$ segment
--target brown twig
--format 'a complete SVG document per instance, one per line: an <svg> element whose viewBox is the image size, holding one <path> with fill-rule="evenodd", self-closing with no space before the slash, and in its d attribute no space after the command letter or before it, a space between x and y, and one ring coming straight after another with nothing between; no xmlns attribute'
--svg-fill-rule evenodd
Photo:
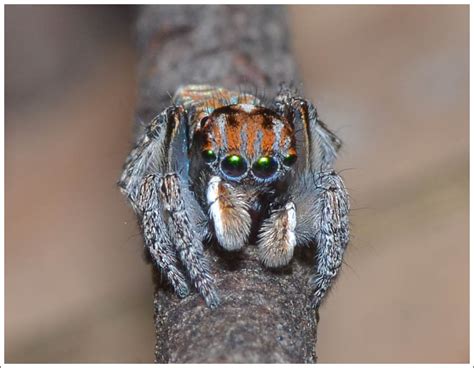
<svg viewBox="0 0 474 368"><path fill-rule="evenodd" d="M239 253L228 253L213 249L208 249L223 303L215 310L210 310L196 293L181 301L161 285L155 271L156 289L155 296L156 362L188 363L220 362L235 363L278 363L315 362L316 328L316 314L309 306L307 285L309 266L302 261L294 260L290 266L277 272L266 269L261 265L255 253L255 247L250 245ZM213 5L209 6L149 6L142 8L138 21L137 39L140 57L139 72L140 85L137 115L145 122L170 103L170 97L180 84L203 83L235 88L251 85L269 95L275 94L281 82L291 83L297 80L296 67L290 50L284 8L277 6L248 6Z"/></svg>

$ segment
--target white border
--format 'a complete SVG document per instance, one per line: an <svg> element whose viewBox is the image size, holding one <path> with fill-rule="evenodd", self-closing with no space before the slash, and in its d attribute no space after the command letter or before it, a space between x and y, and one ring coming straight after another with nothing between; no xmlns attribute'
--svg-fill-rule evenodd
<svg viewBox="0 0 474 368"><path fill-rule="evenodd" d="M473 130L470 123L469 125L470 148L469 151L469 188L470 186L469 195L470 206L469 217L470 215L469 222L470 226L469 233L469 260L470 258L469 267L469 272L470 278L469 287L470 319L469 317L470 325L470 331L469 335L470 341L470 353L469 361L472 365L473 360L474 342L472 336L474 329L473 308L474 298L472 290L474 283L474 275L472 270L472 266L474 263L474 253L472 250L472 229L474 228L473 209L474 202L473 197L473 161L474 157L471 145L473 141ZM472 6L469 6L469 13L469 69L469 119L471 124L471 117L473 104L472 85L473 79L472 75L473 57L473 34L472 21L474 12Z"/></svg>
<svg viewBox="0 0 474 368"><path fill-rule="evenodd" d="M0 343L0 359L3 364L5 360L4 348L5 344L5 302L4 298L5 294L5 197L5 175L4 177L5 169L5 143L4 139L5 125L5 90L3 87L0 105L0 112L4 123L0 133L0 143L1 147L0 156L0 164L1 168L0 171L1 178L0 182L1 190L0 196L1 214L0 234L1 232L3 246L1 247L0 256L2 287L2 291L0 297L0 305L1 310L0 325L2 336ZM5 68L4 63L5 57L4 53L5 47L5 37L4 6L2 6L0 12L0 26L2 31L2 35L0 39L1 66L1 71L0 73L3 86L5 86L5 80L4 76Z"/></svg>
<svg viewBox="0 0 474 368"><path fill-rule="evenodd" d="M143 0L136 3L132 3L129 1L120 0L114 1L110 0L93 2L85 0L76 0L72 1L49 1L37 5L124 5L157 4L181 4L185 5L200 4L216 4L241 5L256 4L254 5L264 4L269 5L273 4L278 5L467 5L471 3L470 1L456 1L450 2L437 0L433 1L422 0L416 1L396 1L392 2L384 1L371 1L357 2L352 0L340 1L342 0L328 1L316 1L300 0L295 2L278 0L268 1L270 0L250 1L227 1L209 0L205 1L187 0L165 1L159 1ZM32 1L20 0L14 1L4 1L3 4L9 5L13 4L18 5L36 5L36 3Z"/></svg>
<svg viewBox="0 0 474 368"><path fill-rule="evenodd" d="M436 1L398 1L394 2L380 1L372 1L358 2L345 0L328 2L316 1L298 1L296 5L392 5L456 5L471 5L471 1L458 1L454 2ZM239 2L233 1L185 1L161 2L144 0L139 4L223 4L278 4L285 5L291 3L288 1L243 1ZM1 311L0 324L3 334L0 346L0 358L3 366L5 361L4 349L5 337L4 293L5 289L5 247L3 246L0 252L2 275L2 292L0 298L0 307ZM0 227L4 246L5 238L5 215L4 208L5 200L4 195L5 191L4 182L5 166L4 149L5 145L4 128L0 133L0 142L2 149L0 154L1 176L1 189L0 200L2 221ZM1 70L0 74L4 85L4 63L5 37L4 33L5 27L5 7L2 6L0 12L0 26L3 32L1 39ZM137 5L126 1L105 1L95 2L78 0L66 2L66 6L78 4L85 5ZM470 318L470 362L472 362L474 347L474 342L471 336L474 329L474 319ZM474 186L472 180L474 154L470 150L470 193L473 193ZM2 2L3 5L16 5L37 4L31 1L23 1L19 0ZM470 229L474 228L474 219L472 215L472 210L474 206L474 200L470 195ZM4 104L5 92L3 87L0 108L4 122L5 120ZM473 61L472 42L472 29L470 23L470 71ZM65 1L50 1L39 5L64 5ZM411 366L419 366L414 364L390 364L390 367L397 368ZM147 366L156 366L151 364L120 364L124 366L142 367ZM470 316L472 316L474 297L472 292L470 292ZM239 368L252 365L248 364L227 364L228 367ZM470 108L472 108L472 95L471 91L472 81L472 75L470 72ZM474 282L474 275L470 268L470 291ZM199 366L196 364L176 364L173 366L184 367ZM102 366L102 364L78 364L79 366L96 367ZM470 249L470 265L474 264L474 253ZM436 367L451 367L453 364L437 364ZM53 364L35 364L36 367L48 367ZM346 366L346 364L331 364L331 367L339 367ZM469 7L470 19L473 19L473 9ZM470 128L470 142L473 141L473 130ZM14 364L15 367L25 367L29 364ZM55 367L68 366L65 364L54 364ZM471 363L455 365L458 366L471 366ZM356 364L350 366L365 366L365 364ZM306 366L301 363L291 366ZM373 366L382 366L387 364L374 364ZM286 364L279 364L276 366L286 366Z"/></svg>

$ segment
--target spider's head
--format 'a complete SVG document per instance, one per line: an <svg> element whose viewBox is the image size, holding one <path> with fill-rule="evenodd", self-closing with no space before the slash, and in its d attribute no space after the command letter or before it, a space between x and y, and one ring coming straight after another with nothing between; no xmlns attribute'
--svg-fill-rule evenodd
<svg viewBox="0 0 474 368"><path fill-rule="evenodd" d="M219 176L228 181L247 184L258 183L274 183L284 176L290 169L296 158L295 138L293 125L284 118L268 108L247 104L235 104L217 108L208 116L201 120L198 128L202 138L200 147L203 160L207 163L215 175Z"/></svg>

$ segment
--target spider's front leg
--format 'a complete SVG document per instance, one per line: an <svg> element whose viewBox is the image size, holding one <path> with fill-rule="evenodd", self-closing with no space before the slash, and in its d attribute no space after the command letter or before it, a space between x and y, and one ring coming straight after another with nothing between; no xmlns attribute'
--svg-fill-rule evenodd
<svg viewBox="0 0 474 368"><path fill-rule="evenodd" d="M344 252L349 241L349 211L350 207L348 195L341 177L333 171L328 172L320 172L312 178L315 201L308 207L301 206L301 210L300 217L310 217L311 213L315 213L313 227L315 231L316 249L316 274L311 278L310 283L314 291L314 296L312 301L313 307L319 307L327 291L330 287L338 272L342 264ZM296 233L305 234L304 237L308 236L311 229L302 227Z"/></svg>
<svg viewBox="0 0 474 368"><path fill-rule="evenodd" d="M317 309L335 277L342 263L343 255L349 240L349 199L342 178L332 170L337 153L341 146L341 140L319 119L315 106L289 89L283 89L274 101L275 109L292 121L299 135L298 138L301 143L298 150L299 159L292 177L291 184L286 195L290 198L285 207L273 213L263 226L261 234L272 240L266 241L261 238L260 244L262 259L268 266L279 266L289 262L295 245L316 244L316 272L310 281L314 294L312 303ZM291 208L295 209L294 223L281 220L293 218ZM281 226L286 223L293 226Z"/></svg>
<svg viewBox="0 0 474 368"><path fill-rule="evenodd" d="M186 279L179 269L179 262L183 265L191 281L210 307L215 307L220 303L213 278L210 273L207 259L204 255L202 242L203 232L198 225L203 222L203 215L196 200L188 188L188 172L186 116L181 108L173 106L165 110L148 126L144 135L129 156L119 185L128 197L139 219L143 232L145 243L157 265L167 277L179 296L184 296L189 292Z"/></svg>
<svg viewBox="0 0 474 368"><path fill-rule="evenodd" d="M337 275L343 259L343 255L349 240L349 203L348 196L342 180L334 171L319 172L315 177L311 174L301 177L292 185L290 199L283 205L273 210L269 218L264 221L260 230L258 243L260 258L267 267L280 267L289 263L293 255L294 247L312 244L316 245L316 271L310 282L313 292L312 305L317 308Z"/></svg>
<svg viewBox="0 0 474 368"><path fill-rule="evenodd" d="M147 176L142 183L138 200L138 205L140 209L139 220L141 219L141 226L143 233L144 242L153 260L161 271L166 277L179 297L186 297L189 293L189 287L185 277L179 269L177 255L172 243L163 214L163 209L160 199L159 187L158 183L160 179L158 174L153 174Z"/></svg>
<svg viewBox="0 0 474 368"><path fill-rule="evenodd" d="M165 209L169 217L168 222L168 228L180 258L196 288L206 301L209 307L214 308L220 303L213 278L210 272L208 263L203 252L203 246L201 237L195 229L195 224L190 219L188 213L189 206L194 202L197 207L195 200L182 188L182 184L177 173L168 173L161 178L159 185L161 195Z"/></svg>

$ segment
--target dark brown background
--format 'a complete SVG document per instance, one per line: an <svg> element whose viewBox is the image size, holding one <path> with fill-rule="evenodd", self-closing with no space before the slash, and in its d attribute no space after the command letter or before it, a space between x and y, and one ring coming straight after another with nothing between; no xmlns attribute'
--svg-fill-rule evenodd
<svg viewBox="0 0 474 368"><path fill-rule="evenodd" d="M307 94L317 105L321 116L346 142L338 163L353 198L353 238L341 276L321 311L318 350L319 362L467 362L469 341L468 264L468 129L468 50L469 6L297 6L289 8L294 47ZM132 26L134 7L34 6L6 6L6 143L5 356L7 362L150 362L153 358L152 289L149 270L142 260L140 238L133 215L114 185L131 144L136 86Z"/></svg>

